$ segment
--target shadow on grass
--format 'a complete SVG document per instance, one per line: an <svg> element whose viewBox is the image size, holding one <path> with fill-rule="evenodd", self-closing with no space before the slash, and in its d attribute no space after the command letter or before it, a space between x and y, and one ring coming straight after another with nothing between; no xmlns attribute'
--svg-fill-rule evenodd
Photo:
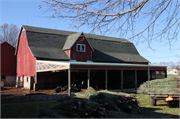
<svg viewBox="0 0 180 119"><path fill-rule="evenodd" d="M10 94L8 95L1 95L1 98L12 97L14 96Z"/></svg>
<svg viewBox="0 0 180 119"><path fill-rule="evenodd" d="M8 88L4 87L3 89L1 87L1 91L2 90L9 90L13 88Z"/></svg>
<svg viewBox="0 0 180 119"><path fill-rule="evenodd" d="M46 95L48 94L40 93L33 93L29 94L2 94L1 97L2 98L14 97L25 96L39 95Z"/></svg>
<svg viewBox="0 0 180 119"><path fill-rule="evenodd" d="M179 118L179 116L174 114L171 114L169 113L170 114L157 112L159 110L163 110L160 108L156 108L144 107L139 108L141 109L141 115L147 116L145 117L148 118Z"/></svg>
<svg viewBox="0 0 180 119"><path fill-rule="evenodd" d="M37 102L30 102L16 103L2 104L1 107L2 110L1 115L4 118L31 118L32 115L37 113L36 108L37 110L37 107L51 108L59 103L60 102L46 101L41 101ZM148 107L145 106L149 106L149 102L147 101L146 97L142 96L144 97L143 102L145 102L147 103L143 106L145 107L140 107L141 113L140 111L140 115L144 116L146 118L179 118L177 110L179 110L179 108L175 107L169 108L168 104L158 104L158 106ZM111 94L107 94L104 98L106 98L106 96L110 97L114 95ZM40 93L38 94L34 94L37 95L43 95ZM173 111L174 110L177 112L172 113ZM131 114L133 115L133 111ZM170 112L167 111L169 110ZM119 118L121 118L120 116ZM149 101L149 98L148 99Z"/></svg>
<svg viewBox="0 0 180 119"><path fill-rule="evenodd" d="M40 93L32 93L30 94L25 94L25 96L38 95L46 95L48 94Z"/></svg>

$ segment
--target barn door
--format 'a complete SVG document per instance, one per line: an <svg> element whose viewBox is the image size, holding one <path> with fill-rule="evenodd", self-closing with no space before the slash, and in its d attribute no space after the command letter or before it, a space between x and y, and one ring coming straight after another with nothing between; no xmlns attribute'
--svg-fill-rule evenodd
<svg viewBox="0 0 180 119"><path fill-rule="evenodd" d="M34 78L32 77L30 77L30 90L33 90Z"/></svg>

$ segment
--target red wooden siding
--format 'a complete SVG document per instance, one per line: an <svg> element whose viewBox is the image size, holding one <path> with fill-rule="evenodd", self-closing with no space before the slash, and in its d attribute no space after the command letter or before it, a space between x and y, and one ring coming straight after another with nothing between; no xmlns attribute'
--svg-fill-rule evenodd
<svg viewBox="0 0 180 119"><path fill-rule="evenodd" d="M146 62L109 62L105 61L107 62L103 61L98 61L98 62L111 63L119 63L132 64L139 64L148 65L148 63Z"/></svg>
<svg viewBox="0 0 180 119"><path fill-rule="evenodd" d="M71 65L71 69L123 69L136 70L134 69L141 70L146 70L149 68L145 67L134 67L120 66L93 66L85 65L87 66L79 65Z"/></svg>
<svg viewBox="0 0 180 119"><path fill-rule="evenodd" d="M165 65L164 67L160 67L156 66L158 67L151 67L148 69L153 70L166 70L166 69Z"/></svg>
<svg viewBox="0 0 180 119"><path fill-rule="evenodd" d="M65 50L65 52L70 58L70 50Z"/></svg>
<svg viewBox="0 0 180 119"><path fill-rule="evenodd" d="M23 76L35 76L35 62L36 58L34 57L33 56L28 46L26 34L26 32L24 32L24 36L22 38L22 30L24 29L21 29L21 33L20 34L18 43L17 56L17 77L25 75Z"/></svg>
<svg viewBox="0 0 180 119"><path fill-rule="evenodd" d="M132 70L148 70L148 67L140 67L134 66L135 67L130 66L132 67L128 66L99 66L101 65L97 66L94 66L90 65L92 66L88 65L71 65L71 67L70 65L71 69L117 69ZM149 70L166 70L166 67L150 67Z"/></svg>
<svg viewBox="0 0 180 119"><path fill-rule="evenodd" d="M81 58L83 62L87 62L87 60L91 60L92 59L91 54L92 49L91 48L89 44L85 38L84 36L82 37L83 36L79 37L79 38L74 44L71 49L71 55L70 53L71 57L70 57L72 60L81 61ZM85 52L77 52L76 50L77 44L85 44L86 45L86 49Z"/></svg>
<svg viewBox="0 0 180 119"><path fill-rule="evenodd" d="M15 76L16 74L16 56L14 55L15 53L15 48L6 42L5 42L1 44L1 75L4 76Z"/></svg>

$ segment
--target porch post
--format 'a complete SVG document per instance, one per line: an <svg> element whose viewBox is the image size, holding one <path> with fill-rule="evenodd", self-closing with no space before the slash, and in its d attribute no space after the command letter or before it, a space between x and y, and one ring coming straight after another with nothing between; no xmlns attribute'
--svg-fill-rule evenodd
<svg viewBox="0 0 180 119"><path fill-rule="evenodd" d="M135 90L137 90L137 70L135 70Z"/></svg>
<svg viewBox="0 0 180 119"><path fill-rule="evenodd" d="M71 96L71 71L72 70L68 69L68 96Z"/></svg>
<svg viewBox="0 0 180 119"><path fill-rule="evenodd" d="M121 71L121 92L123 92L123 68Z"/></svg>
<svg viewBox="0 0 180 119"><path fill-rule="evenodd" d="M148 81L150 81L150 77L149 76L150 72L149 71L149 66L148 69L148 74L147 72L148 77Z"/></svg>
<svg viewBox="0 0 180 119"><path fill-rule="evenodd" d="M106 68L105 75L105 88L107 91L108 83L107 85L108 81L108 79L107 75L108 77L107 70Z"/></svg>
<svg viewBox="0 0 180 119"><path fill-rule="evenodd" d="M90 84L90 69L88 69L88 75L87 84L87 88L89 88Z"/></svg>
<svg viewBox="0 0 180 119"><path fill-rule="evenodd" d="M35 77L34 90L37 91L38 91L37 76L36 65L37 63L35 59Z"/></svg>
<svg viewBox="0 0 180 119"><path fill-rule="evenodd" d="M167 78L167 70L165 70L165 78Z"/></svg>

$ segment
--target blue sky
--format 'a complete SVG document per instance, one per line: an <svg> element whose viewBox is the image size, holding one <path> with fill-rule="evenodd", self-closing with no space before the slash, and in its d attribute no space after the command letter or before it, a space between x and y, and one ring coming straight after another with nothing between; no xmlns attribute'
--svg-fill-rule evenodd
<svg viewBox="0 0 180 119"><path fill-rule="evenodd" d="M87 33L91 30L87 27L83 27L79 29L76 29L70 26L70 24L68 20L64 20L47 18L40 17L44 15L44 9L39 9L39 5L43 4L42 3L41 0L0 0L0 25L2 25L5 23L12 24L10 23L17 25L18 29L19 27L20 29L21 25L26 25L39 27L55 29L62 30L74 31L79 32L83 31L83 32ZM148 43L146 42L140 43L136 46L136 42L133 42L137 49L141 55L152 63L155 62L175 62L180 61L180 35L178 35L178 40L171 43L171 51L168 44L165 45L163 42L159 42L155 41L151 43L151 47L155 50L153 51L152 49L148 48ZM50 15L49 13L45 15Z"/></svg>

